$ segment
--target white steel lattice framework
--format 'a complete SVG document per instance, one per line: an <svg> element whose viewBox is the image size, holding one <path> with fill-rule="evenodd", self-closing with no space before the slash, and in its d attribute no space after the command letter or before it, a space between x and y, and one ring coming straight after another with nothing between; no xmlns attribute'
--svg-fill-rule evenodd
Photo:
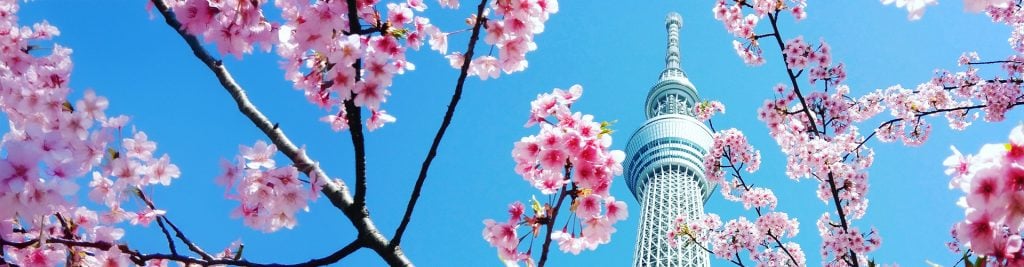
<svg viewBox="0 0 1024 267"><path fill-rule="evenodd" d="M680 66L679 44L679 30L683 19L676 13L670 13L666 20L668 39L665 68L658 81L651 89L646 100L645 111L647 121L633 134L626 147L627 158L625 178L628 186L641 206L641 213L633 264L635 266L709 266L708 254L698 244L682 242L676 247L669 246L667 234L675 218L682 213L693 219L703 214L703 206L710 195L711 188L705 178L702 161L712 142L711 132L704 124L693 117L692 108L700 99L696 89Z"/></svg>

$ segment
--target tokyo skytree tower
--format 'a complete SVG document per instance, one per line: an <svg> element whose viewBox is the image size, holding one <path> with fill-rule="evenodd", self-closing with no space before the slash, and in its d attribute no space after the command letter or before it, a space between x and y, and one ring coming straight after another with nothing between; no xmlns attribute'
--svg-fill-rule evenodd
<svg viewBox="0 0 1024 267"><path fill-rule="evenodd" d="M625 177L627 185L640 204L641 212L633 263L634 266L709 266L708 254L694 243L681 242L674 248L669 245L667 235L674 220L679 214L686 214L690 219L703 214L703 206L710 195L711 188L705 177L702 161L712 143L712 134L709 128L693 117L693 106L701 101L697 91L680 66L679 39L679 29L682 25L682 19L679 14L673 12L668 15L665 23L668 35L668 43L665 61L666 65L657 82L651 89L646 99L645 112L647 119L631 137L626 147L627 158L625 166Z"/></svg>

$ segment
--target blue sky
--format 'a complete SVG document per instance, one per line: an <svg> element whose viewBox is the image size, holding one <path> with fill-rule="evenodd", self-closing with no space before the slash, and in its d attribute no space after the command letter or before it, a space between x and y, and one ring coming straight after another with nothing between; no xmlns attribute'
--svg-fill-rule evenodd
<svg viewBox="0 0 1024 267"><path fill-rule="evenodd" d="M408 256L420 266L498 265L495 252L480 236L483 218L503 218L506 204L540 194L514 173L510 153L513 141L537 131L523 128L534 95L578 83L584 85L584 97L574 108L604 120L617 120L614 147L621 150L630 133L643 123L642 102L663 66L665 41L664 18L669 11L681 12L685 22L681 32L682 65L704 98L719 100L727 105L727 113L715 118L716 128L739 127L763 153L762 169L747 181L774 189L779 198L779 208L801 221L800 241L811 265L818 265L820 240L814 223L820 214L831 209L815 197L813 180L794 182L784 175L784 158L756 115L756 107L773 95L772 86L787 79L775 46L765 46L768 63L760 67L746 67L730 47L733 39L711 15L712 1L647 1L627 4L623 1L561 1L561 11L550 19L545 32L537 37L538 50L528 55L528 71L483 82L472 78L434 165L403 245ZM47 19L63 31L57 42L73 49L75 66L71 82L76 99L88 87L111 99L109 114L130 114L135 125L159 143L158 153L169 153L184 175L169 187L157 189L151 196L181 228L208 251L217 251L240 237L246 244L246 257L253 261L291 263L328 254L349 242L356 232L340 213L322 199L300 216L297 228L265 235L228 216L236 203L222 198L223 189L212 183L220 171L219 160L237 155L239 143L249 145L265 137L242 116L211 73L194 58L185 43L161 19L151 20L143 1L72 1L38 0L22 4L21 24ZM956 59L963 51L978 51L983 59L1001 59L1013 52L1006 42L1010 28L991 23L985 15L964 13L960 1L947 0L929 8L922 21L907 22L905 11L873 1L810 2L807 19L795 24L786 16L780 28L785 39L803 35L808 42L824 38L832 45L834 61L845 62L854 95L900 83L910 88L931 77L935 68L957 69ZM854 224L864 229L878 227L884 244L872 257L882 262L919 266L927 259L950 266L958 256L945 250L949 227L964 215L954 203L960 192L948 190L941 164L952 144L972 153L984 143L1005 142L1009 130L1024 118L1019 109L1008 114L1005 123L978 123L962 133L947 129L939 117L931 139L923 146L910 149L900 144L871 143L877 156L871 173L868 214ZM420 165L450 97L458 73L438 53L424 50L410 55L418 70L397 77L386 107L399 121L367 135L369 186L368 201L374 221L389 235L397 225ZM256 104L332 175L351 181L353 173L348 133L336 133L318 119L323 114L285 81L274 54L258 53L239 61L226 56L225 63ZM619 177L611 192L629 204L631 218L618 224L611 243L576 256L554 252L551 266L623 266L631 263L639 208ZM147 252L167 251L158 227L128 228L127 242ZM433 0L427 15L444 30L459 30L473 3L463 0L462 10L439 9ZM714 194L705 209L728 218L755 214ZM384 265L371 251L361 250L341 263L358 266ZM464 50L466 35L453 36L449 50ZM866 131L877 125L877 121L860 125Z"/></svg>

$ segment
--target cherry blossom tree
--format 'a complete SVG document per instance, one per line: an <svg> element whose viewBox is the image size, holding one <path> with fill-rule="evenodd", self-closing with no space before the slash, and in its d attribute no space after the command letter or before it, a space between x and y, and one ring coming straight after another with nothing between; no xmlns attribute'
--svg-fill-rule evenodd
<svg viewBox="0 0 1024 267"><path fill-rule="evenodd" d="M214 179L237 206L233 213L245 226L268 233L297 225L297 214L323 195L350 223L358 236L332 253L288 266L313 266L335 263L359 250L369 249L389 265L413 265L401 246L434 161L470 76L488 80L526 70L528 54L538 47L534 40L559 8L556 0L482 0L478 3L439 0L435 8L470 9L465 29L442 29L422 14L434 2L359 0L217 0L154 0L147 4L213 74L241 112L267 139L241 145L235 158L221 162L223 173ZM0 257L0 265L33 266L76 265L204 265L264 266L276 264L246 260L241 242L213 251L193 241L147 193L150 186L169 186L183 174L167 154L157 153L157 144L125 115L105 113L112 103L97 91L86 90L80 99L70 99L71 49L58 44L59 29L45 21L21 25L17 0L0 0L0 105L12 129L4 135L0 163ZM1013 29L1008 41L1017 54L984 62L977 53L967 52L956 61L965 71L937 71L935 78L908 89L898 85L852 96L843 62L832 58L832 46L823 39L784 35L779 20L801 21L809 14L805 0L717 0L710 11L736 39L731 43L742 61L752 66L779 65L787 75L761 107L758 116L786 157L789 179L817 181L817 197L831 206L816 220L823 266L874 266L870 253L881 247L881 233L859 221L868 209L869 170L875 158L869 140L919 145L929 138L932 116L944 115L950 127L960 131L977 120L1002 121L1009 110L1024 103L1021 87L1024 70L1024 22L1020 2L1003 0L964 0L968 12L981 12ZM545 266L553 245L564 253L577 254L610 242L615 223L629 216L625 203L610 194L611 181L621 173L622 151L612 150L611 124L572 109L583 93L581 85L541 94L531 104L526 126L540 129L512 145L513 171L542 197L509 204L507 220L484 219L482 237L505 265ZM713 146L703 163L709 181L718 185L724 199L741 204L751 215L727 220L710 213L694 218L680 217L666 238L679 246L699 246L718 257L744 267L746 257L760 266L809 266L804 251L812 246L791 241L799 232L799 221L777 208L779 200L770 188L754 186L750 177L760 168L761 154L738 128L716 129L711 119L726 108L721 102L709 101L696 105L693 112L715 130ZM459 71L450 101L423 161L399 223L393 231L378 228L367 205L366 135L399 119L386 111L394 79L417 66L406 55L426 47ZM951 248L968 264L1021 265L1021 185L1024 136L1019 126L1010 135L1009 144L984 146L978 154L966 156L957 151L946 161L951 187L962 190L965 219L953 224ZM328 173L252 102L220 57L244 58L258 52L278 55L285 79L323 114L316 118L335 131L348 131L354 154L352 185ZM126 225L150 226L155 224L166 239L167 251L142 251L123 241ZM907 9L910 20L918 20L935 0L885 0L881 3ZM763 55L776 50L783 64L769 63ZM1002 69L984 75L980 67L998 64ZM74 201L78 194L87 195L90 205ZM474 52L482 48L498 51L481 56ZM465 48L448 46L465 37ZM867 124L872 118L884 120L880 125ZM279 152L290 162L274 161ZM279 12L280 21L266 16Z"/></svg>
<svg viewBox="0 0 1024 267"><path fill-rule="evenodd" d="M1021 55L1011 55L1006 60L982 61L976 53L967 52L956 61L966 72L937 71L935 78L909 90L898 85L857 96L851 95L849 86L843 83L847 76L843 63L833 63L830 45L824 41L809 43L801 36L785 39L778 23L786 15L798 22L807 16L806 1L736 1L718 0L711 11L738 40L732 41L737 54L747 65L758 66L766 64L764 40L774 45L781 56L787 82L774 86L775 98L766 100L758 115L787 158L786 175L795 180L812 179L818 182L817 198L834 206L817 220L823 266L875 266L869 254L881 245L880 233L872 227L866 230L854 224L867 211L868 173L874 153L866 144L873 138L887 143L898 140L909 146L917 146L926 141L931 131L930 117L943 114L952 130L962 130L984 113L984 121L1003 121L1007 111L1024 103L1020 77ZM781 238L797 235L798 221L774 210L778 201L770 189L749 186L741 171L754 172L759 167L760 155L736 128L715 132L713 146L704 163L710 181L718 183L726 200L741 202L746 209L754 208L756 221L741 217L723 223L719 216L710 213L698 218L680 217L667 237L670 241L699 246L718 257L745 266L740 254L745 252L759 266L807 265L800 245L781 242ZM1020 223L1013 211L1018 208L1013 199L1019 188L1012 186L1018 174L1015 155L1019 142L1019 127L1005 148L987 147L976 157L965 157L957 151L946 162L952 177L951 188L960 188L968 194L959 204L966 209L966 220L955 225L952 231L954 240L949 245L954 252L960 252L961 245L969 248L961 260L973 266L988 264L999 266L1020 265ZM993 21L1010 25L1014 30L1009 40L1012 47L1020 54L1021 3L1014 1L983 1L965 0L966 11L984 11ZM884 1L907 9L911 20L920 19L926 6L936 4L933 0ZM1001 64L1004 77L982 78L978 66ZM703 120L724 107L714 102L696 106L695 112ZM862 134L858 126L886 111L893 117L876 126L868 125L869 133ZM757 28L766 19L770 27ZM722 178L727 174L732 178L728 182ZM975 263L969 258L977 254Z"/></svg>

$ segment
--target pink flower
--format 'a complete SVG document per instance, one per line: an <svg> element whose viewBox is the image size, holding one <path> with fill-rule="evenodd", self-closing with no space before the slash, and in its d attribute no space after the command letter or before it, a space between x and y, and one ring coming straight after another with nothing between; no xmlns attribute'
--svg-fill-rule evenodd
<svg viewBox="0 0 1024 267"><path fill-rule="evenodd" d="M980 255L991 255L994 251L994 246L995 230L989 213L983 211L976 210L967 212L967 221L958 224L958 228L957 233L959 234L958 239L961 240L969 241L969 247L976 253Z"/></svg>
<svg viewBox="0 0 1024 267"><path fill-rule="evenodd" d="M541 151L539 155L540 165L546 169L557 170L566 165L567 163L567 157L566 153L561 150L557 149L549 149Z"/></svg>
<svg viewBox="0 0 1024 267"><path fill-rule="evenodd" d="M413 13L407 4L403 3L399 4L393 3L387 3L388 15L388 21L392 26L399 27L403 24L411 23L413 20Z"/></svg>
<svg viewBox="0 0 1024 267"><path fill-rule="evenodd" d="M140 131L135 133L134 137L124 139L122 144L127 153L127 157L133 157L142 160L148 160L152 158L152 154L156 147L156 143L148 140L147 135L143 132Z"/></svg>
<svg viewBox="0 0 1024 267"><path fill-rule="evenodd" d="M578 199L579 203L576 210L576 214L582 219L586 219L599 216L601 212L601 197L593 194Z"/></svg>
<svg viewBox="0 0 1024 267"><path fill-rule="evenodd" d="M16 250L10 256L13 258L13 262L26 267L42 267L57 266L64 262L65 262L66 253L62 250L54 249L46 247L30 246L24 249Z"/></svg>
<svg viewBox="0 0 1024 267"><path fill-rule="evenodd" d="M1024 165L1024 145L1024 125L1020 125L1011 130L1009 138L1010 143L1007 146L1007 150L1008 150L1006 155L1008 160L1018 162Z"/></svg>
<svg viewBox="0 0 1024 267"><path fill-rule="evenodd" d="M533 186L540 190L542 194L548 195L557 193L568 180L564 179L563 175L557 171L553 171L549 169L544 169L535 175L533 179Z"/></svg>
<svg viewBox="0 0 1024 267"><path fill-rule="evenodd" d="M276 145L272 144L269 145L261 140L258 140L253 147L241 145L239 147L242 157L249 162L245 165L249 168L274 168L275 162L272 157L277 151Z"/></svg>
<svg viewBox="0 0 1024 267"><path fill-rule="evenodd" d="M331 129L337 132L348 129L348 123L344 109L342 108L340 113L336 115L334 114L328 115L321 118L320 121L328 123L331 125Z"/></svg>
<svg viewBox="0 0 1024 267"><path fill-rule="evenodd" d="M484 221L485 227L483 234L484 239L493 246L499 248L515 248L518 244L518 237L515 224L507 223L497 223L492 220L488 219Z"/></svg>
<svg viewBox="0 0 1024 267"><path fill-rule="evenodd" d="M165 186L170 185L171 178L178 178L181 173L179 169L176 165L170 163L169 156L165 154L155 163L150 167L151 178L150 183L159 183L165 185Z"/></svg>
<svg viewBox="0 0 1024 267"><path fill-rule="evenodd" d="M129 254L122 253L119 246L111 246L110 250L105 251L101 251L97 253L94 257L97 262L97 266L112 267L121 267L136 266L129 257Z"/></svg>
<svg viewBox="0 0 1024 267"><path fill-rule="evenodd" d="M193 35L200 35L207 30L213 20L214 15L219 12L219 9L210 6L208 0L187 0L183 6L175 10L175 14L177 19L181 24L182 29Z"/></svg>
<svg viewBox="0 0 1024 267"><path fill-rule="evenodd" d="M137 162L122 157L110 161L111 175L123 179L133 180L141 172L140 167Z"/></svg>
<svg viewBox="0 0 1024 267"><path fill-rule="evenodd" d="M944 160L943 165L947 168L945 171L946 175L950 175L954 177L950 184L951 189L955 187L958 182L955 183L954 181L959 181L958 177L959 178L968 173L968 171L970 160L970 156L965 157L962 153L954 147L952 146L949 148L953 151L953 155L949 156Z"/></svg>
<svg viewBox="0 0 1024 267"><path fill-rule="evenodd" d="M140 224L144 226L148 226L151 222L159 216L166 214L166 211L160 210L152 210L147 208L147 209L137 212L135 216L131 220L131 225L136 225Z"/></svg>
<svg viewBox="0 0 1024 267"><path fill-rule="evenodd" d="M964 0L964 7L965 11L972 12L979 12L983 11L990 6L996 8L1005 8L1009 5L1012 5L1012 2L1007 0ZM899 6L899 2L897 2L898 7ZM932 0L927 2L933 2Z"/></svg>
<svg viewBox="0 0 1024 267"><path fill-rule="evenodd" d="M996 204L995 202L999 201L998 195L1002 192L1004 183L1001 181L1002 173L998 170L991 168L987 168L981 173L976 173L970 184L970 190L967 196L967 202L973 206L977 206L982 207Z"/></svg>
<svg viewBox="0 0 1024 267"><path fill-rule="evenodd" d="M407 4L412 8L419 12L420 12L424 11L427 7L423 1L424 0L407 0Z"/></svg>
<svg viewBox="0 0 1024 267"><path fill-rule="evenodd" d="M514 224L519 222L521 217L523 216L525 209L522 203L518 201L516 201L509 205L508 214L509 212L509 222Z"/></svg>
<svg viewBox="0 0 1024 267"><path fill-rule="evenodd" d="M574 255L578 255L585 247L583 238L576 238L564 231L556 231L551 234L551 240L558 242L559 248L563 252L571 253Z"/></svg>
<svg viewBox="0 0 1024 267"><path fill-rule="evenodd" d="M371 109L371 116L367 119L366 123L367 129L371 132L382 127L386 123L392 123L396 121L396 118L389 114L384 110L379 110Z"/></svg>
<svg viewBox="0 0 1024 267"><path fill-rule="evenodd" d="M447 54L448 40L448 33L442 32L435 28L431 28L434 30L429 31L428 36L429 34L430 40L427 42L430 44L430 48L443 54Z"/></svg>
<svg viewBox="0 0 1024 267"><path fill-rule="evenodd" d="M440 5L443 7L454 9L458 9L459 7L459 0L439 0Z"/></svg>
<svg viewBox="0 0 1024 267"><path fill-rule="evenodd" d="M380 109L380 104L386 101L386 97L390 95L390 91L387 90L385 86L375 81L367 80L356 83L355 90L356 96L354 102L357 106L370 108L371 109Z"/></svg>
<svg viewBox="0 0 1024 267"><path fill-rule="evenodd" d="M83 98L76 102L76 110L85 113L88 117L103 122L106 118L104 112L109 105L108 99L102 96L97 96L93 90L89 89L84 92Z"/></svg>
<svg viewBox="0 0 1024 267"><path fill-rule="evenodd" d="M611 219L618 221L625 220L628 216L628 212L627 207L625 202L621 201L616 201L614 197L610 196L604 199L606 211L606 216Z"/></svg>
<svg viewBox="0 0 1024 267"><path fill-rule="evenodd" d="M449 61L450 66L453 68L457 69L461 69L461 68L464 63L464 56L459 52L453 52L453 53L446 56L445 56Z"/></svg>
<svg viewBox="0 0 1024 267"><path fill-rule="evenodd" d="M497 58L490 56L484 56L473 59L470 63L470 67L469 74L471 75L478 76L482 80L486 80L489 78L498 78L500 74L500 68L498 64Z"/></svg>

